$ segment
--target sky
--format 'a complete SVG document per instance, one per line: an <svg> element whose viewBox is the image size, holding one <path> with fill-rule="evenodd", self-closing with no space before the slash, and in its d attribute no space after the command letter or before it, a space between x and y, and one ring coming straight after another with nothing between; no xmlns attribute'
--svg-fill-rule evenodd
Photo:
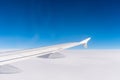
<svg viewBox="0 0 120 80"><path fill-rule="evenodd" d="M89 44L89 49L120 49L120 1L118 0L0 0L0 49L9 49L13 48L15 49L30 48L46 46L51 45L64 43L69 42L79 41L84 39L88 37L92 38ZM82 49L82 47L81 47L77 47L75 48Z"/></svg>

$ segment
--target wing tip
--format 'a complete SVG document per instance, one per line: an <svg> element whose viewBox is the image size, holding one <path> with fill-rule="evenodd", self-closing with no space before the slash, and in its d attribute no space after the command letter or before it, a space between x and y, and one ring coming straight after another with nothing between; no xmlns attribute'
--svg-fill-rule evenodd
<svg viewBox="0 0 120 80"><path fill-rule="evenodd" d="M82 41L81 40L81 44L86 48L89 46L87 45L89 40L91 40L91 37L88 37L88 38Z"/></svg>

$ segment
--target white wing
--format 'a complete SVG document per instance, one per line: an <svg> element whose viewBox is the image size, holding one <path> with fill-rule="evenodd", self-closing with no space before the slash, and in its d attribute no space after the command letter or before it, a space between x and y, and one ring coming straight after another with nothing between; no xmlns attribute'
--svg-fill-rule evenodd
<svg viewBox="0 0 120 80"><path fill-rule="evenodd" d="M0 56L0 65L10 64L11 63L21 60L27 59L32 57L46 55L47 54L56 52L69 48L80 45L84 45L82 46L87 47L87 45L88 41L92 38L88 38L80 42L76 42L63 44L56 45L45 47L32 49L22 50L12 51L8 52L4 52L1 54L8 53L10 54Z"/></svg>

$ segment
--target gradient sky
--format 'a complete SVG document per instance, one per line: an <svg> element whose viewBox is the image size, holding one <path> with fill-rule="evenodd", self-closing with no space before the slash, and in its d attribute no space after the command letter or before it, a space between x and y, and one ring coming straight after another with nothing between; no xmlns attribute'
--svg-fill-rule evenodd
<svg viewBox="0 0 120 80"><path fill-rule="evenodd" d="M120 47L120 1L118 0L0 0L0 47L1 49L8 48L31 48L35 47L44 46L62 43L78 41L82 40L88 37L92 38L89 44L89 49L119 49Z"/></svg>

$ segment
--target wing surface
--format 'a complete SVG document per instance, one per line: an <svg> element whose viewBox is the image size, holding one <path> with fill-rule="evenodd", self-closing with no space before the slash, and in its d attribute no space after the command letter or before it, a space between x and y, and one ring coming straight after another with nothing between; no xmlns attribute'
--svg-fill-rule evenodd
<svg viewBox="0 0 120 80"><path fill-rule="evenodd" d="M82 45L86 48L87 46L88 41L92 38L88 38L84 40L79 42L75 42L62 44L55 45L46 47L36 48L33 49L21 50L12 51L8 52L10 51L0 53L3 54L7 53L9 54L5 55L0 56L0 65L3 65L8 64L22 60L27 59L32 57L45 55L51 53L58 52L62 50L70 48L75 46Z"/></svg>

